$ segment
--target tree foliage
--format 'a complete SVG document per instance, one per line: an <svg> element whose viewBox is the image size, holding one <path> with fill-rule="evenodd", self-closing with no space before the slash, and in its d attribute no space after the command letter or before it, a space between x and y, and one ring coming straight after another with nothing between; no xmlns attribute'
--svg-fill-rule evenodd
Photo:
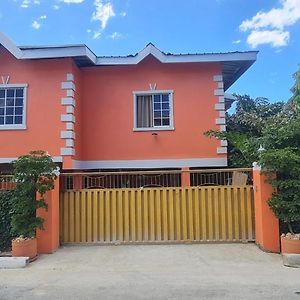
<svg viewBox="0 0 300 300"><path fill-rule="evenodd" d="M32 151L27 155L21 156L13 163L14 169L14 180L16 184L11 200L12 214L12 219L11 223L12 229L12 233L14 237L22 236L27 237L34 237L37 228L42 228L44 220L41 218L36 216L36 210L39 208L47 209L47 205L43 197L45 193L54 188L54 180L56 177L56 173L57 167L50 157L43 151ZM41 195L37 198L37 194Z"/></svg>
<svg viewBox="0 0 300 300"><path fill-rule="evenodd" d="M240 96L237 95L237 105L236 112L231 115L227 115L227 132L223 132L209 131L205 133L208 137L225 138L229 141L229 161L232 166L251 166L254 161L259 162L267 171L270 183L276 188L276 191L268 202L271 208L280 220L288 224L289 230L293 233L293 225L300 229L300 69L293 76L296 82L291 89L293 96L287 103L280 102L271 104L265 98L251 99L248 95ZM276 173L276 179L271 175Z"/></svg>

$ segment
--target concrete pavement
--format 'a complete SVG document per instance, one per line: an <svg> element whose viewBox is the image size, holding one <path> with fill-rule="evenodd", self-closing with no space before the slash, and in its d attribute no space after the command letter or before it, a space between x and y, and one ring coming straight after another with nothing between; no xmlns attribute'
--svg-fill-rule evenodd
<svg viewBox="0 0 300 300"><path fill-rule="evenodd" d="M189 245L162 245L102 246L82 246L62 247L54 255L41 255L37 261L32 263L24 269L10 270L0 270L0 300L19 299L139 299L296 299L300 300L300 269L288 268L283 266L281 256L262 252L253 244L191 244Z"/></svg>

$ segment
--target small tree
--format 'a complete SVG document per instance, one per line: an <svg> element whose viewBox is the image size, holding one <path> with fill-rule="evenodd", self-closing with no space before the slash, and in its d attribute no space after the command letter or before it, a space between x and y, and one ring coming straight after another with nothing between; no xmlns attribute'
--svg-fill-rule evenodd
<svg viewBox="0 0 300 300"><path fill-rule="evenodd" d="M41 218L36 216L36 210L39 208L47 209L47 205L43 197L46 192L54 188L54 181L56 178L57 167L49 155L48 155L43 151L32 151L27 155L21 156L13 163L14 169L14 179L16 183L16 187L11 198L12 210L12 219L11 223L13 236L17 237L21 236L29 238L34 237L37 228L42 228L44 220ZM41 196L37 198L37 193Z"/></svg>

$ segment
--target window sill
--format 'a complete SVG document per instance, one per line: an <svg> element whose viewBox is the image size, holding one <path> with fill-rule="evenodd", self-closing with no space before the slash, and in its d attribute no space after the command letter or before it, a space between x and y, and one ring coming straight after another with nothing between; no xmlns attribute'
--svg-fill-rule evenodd
<svg viewBox="0 0 300 300"><path fill-rule="evenodd" d="M12 126L8 125L10 126L4 125L0 125L0 131L7 130L24 130L28 129L26 127L26 125L10 125Z"/></svg>
<svg viewBox="0 0 300 300"><path fill-rule="evenodd" d="M173 131L176 129L173 127L153 127L149 128L133 128L133 131L137 132L154 131Z"/></svg>

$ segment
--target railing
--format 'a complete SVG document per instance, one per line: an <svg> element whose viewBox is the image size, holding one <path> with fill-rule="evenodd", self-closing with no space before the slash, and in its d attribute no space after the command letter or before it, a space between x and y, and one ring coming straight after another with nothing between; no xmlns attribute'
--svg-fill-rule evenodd
<svg viewBox="0 0 300 300"><path fill-rule="evenodd" d="M99 189L133 188L164 187L198 186L231 185L252 185L252 168L241 168L239 169L216 169L194 170L178 170L142 171L112 172L97 172L75 173L61 173L61 190Z"/></svg>
<svg viewBox="0 0 300 300"><path fill-rule="evenodd" d="M0 190L10 190L14 188L15 186L15 184L13 180L13 176L11 175L1 175L0 173Z"/></svg>

